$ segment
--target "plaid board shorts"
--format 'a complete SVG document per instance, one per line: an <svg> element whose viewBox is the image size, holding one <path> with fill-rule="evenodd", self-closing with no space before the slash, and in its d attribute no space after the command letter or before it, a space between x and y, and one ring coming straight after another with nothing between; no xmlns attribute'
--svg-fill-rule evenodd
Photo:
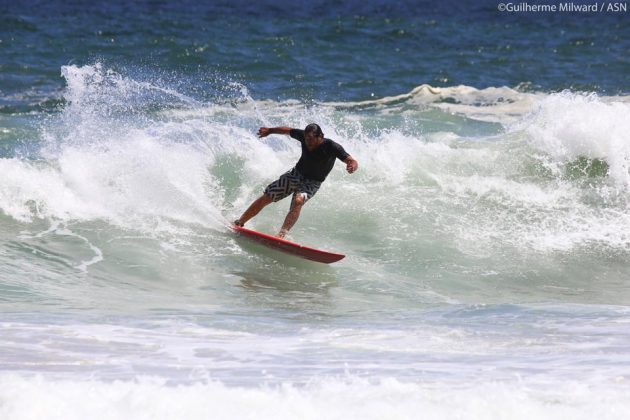
<svg viewBox="0 0 630 420"><path fill-rule="evenodd" d="M280 176L279 179L268 185L264 192L264 193L272 198L273 202L276 202L294 193L301 194L304 196L306 202L316 194L321 185L321 182L306 178L295 168L292 169Z"/></svg>

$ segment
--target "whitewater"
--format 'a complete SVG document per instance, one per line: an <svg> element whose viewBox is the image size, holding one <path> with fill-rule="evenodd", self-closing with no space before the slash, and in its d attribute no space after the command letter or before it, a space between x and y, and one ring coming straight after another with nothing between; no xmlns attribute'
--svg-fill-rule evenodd
<svg viewBox="0 0 630 420"><path fill-rule="evenodd" d="M541 92L499 86L480 89L469 86L436 87L424 84L409 92L363 101L254 100L246 85L226 79L213 81L217 94L204 100L164 77L141 77L98 63L62 66L63 98L54 112L36 115L17 128L4 124L12 139L2 150L0 194L0 419L234 418L551 419L630 418L630 308L630 234L630 121L630 97L571 91ZM338 163L314 199L307 204L289 239L348 254L342 262L326 267L237 241L227 226L271 182L299 159L299 144L285 136L256 137L257 127L285 125L299 128L317 121L327 137L341 143L360 163L360 171L349 176ZM249 226L264 232L276 232L289 206L286 201L267 207Z"/></svg>

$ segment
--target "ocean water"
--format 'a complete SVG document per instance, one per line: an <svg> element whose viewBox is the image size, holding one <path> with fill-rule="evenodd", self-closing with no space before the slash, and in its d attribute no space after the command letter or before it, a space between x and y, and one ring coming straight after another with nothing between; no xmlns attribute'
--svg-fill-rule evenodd
<svg viewBox="0 0 630 420"><path fill-rule="evenodd" d="M99 3L24 0L0 3L0 419L241 419L558 419L628 419L630 414L630 17L627 12L577 13L500 13L497 2L273 2L111 1ZM227 227L270 182L297 162L299 147L287 136L256 137L258 126L302 126L315 121L359 161L360 171L349 176L338 163L314 199L307 204L289 238L305 244L348 254L341 262L328 266L289 257L235 238ZM268 207L248 225L263 232L277 232L290 203L286 200Z"/></svg>

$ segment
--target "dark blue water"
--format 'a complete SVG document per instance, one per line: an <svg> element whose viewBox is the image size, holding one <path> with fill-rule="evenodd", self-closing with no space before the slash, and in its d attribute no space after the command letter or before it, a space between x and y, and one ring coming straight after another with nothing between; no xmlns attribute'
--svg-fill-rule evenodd
<svg viewBox="0 0 630 420"><path fill-rule="evenodd" d="M236 1L111 1L94 3L79 1L1 1L0 8L0 112L9 113L54 108L64 84L59 67L70 63L80 65L101 62L136 79L144 77L172 86L177 83L190 94L201 99L224 94L225 80L245 84L254 98L314 100L360 100L404 93L425 82L433 86L469 85L478 88L505 86L531 91L556 91L566 89L613 94L630 92L630 21L628 13L499 13L496 1L431 2L427 1L352 1L341 4L333 1L262 2Z"/></svg>

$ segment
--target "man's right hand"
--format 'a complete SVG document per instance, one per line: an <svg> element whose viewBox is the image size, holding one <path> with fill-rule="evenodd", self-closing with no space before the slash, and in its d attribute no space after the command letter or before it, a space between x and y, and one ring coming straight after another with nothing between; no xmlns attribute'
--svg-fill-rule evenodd
<svg viewBox="0 0 630 420"><path fill-rule="evenodd" d="M271 135L271 129L266 127L260 127L258 131L258 135L260 139L261 138L268 136L270 133Z"/></svg>

